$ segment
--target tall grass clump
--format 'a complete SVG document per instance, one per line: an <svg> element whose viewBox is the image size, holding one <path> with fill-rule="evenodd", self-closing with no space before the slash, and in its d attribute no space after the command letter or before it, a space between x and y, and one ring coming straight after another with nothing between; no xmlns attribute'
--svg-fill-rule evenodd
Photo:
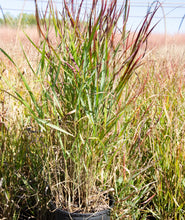
<svg viewBox="0 0 185 220"><path fill-rule="evenodd" d="M6 145L2 145L2 193L5 203L10 204L11 199L6 199L13 182L17 183L13 193L16 204L20 204L24 207L28 207L32 215L40 215L33 209L39 205L42 209L50 199L58 206L70 212L95 212L106 208L109 205L104 203L105 195L114 192L117 200L116 206L118 211L115 218L121 218L131 212L136 218L142 214L153 212L149 209L144 213L144 208L140 206L155 197L151 193L154 188L155 180L151 182L151 177L155 172L153 157L153 152L141 147L150 145L150 130L157 125L162 113L157 116L152 110L153 118L146 118L151 105L141 103L139 108L130 105L143 91L148 75L144 76L146 80L139 89L133 82L132 87L128 87L128 83L135 72L140 66L145 53L146 42L153 28L149 26L160 4L156 3L153 10L148 10L143 22L134 34L125 29L129 16L129 1L125 0L118 9L117 0L107 1L93 1L90 10L86 9L84 13L83 0L76 6L73 0L68 3L64 0L63 11L58 12L51 1L48 1L48 6L44 16L40 18L36 1L36 11L37 27L43 42L38 46L27 36L30 41L40 54L39 64L35 70L29 60L23 48L24 55L32 73L35 86L35 91L30 85L30 81L25 74L5 51L1 49L18 71L18 77L24 87L24 93L19 92L4 76L3 79L11 89L11 96L22 104L25 108L23 118L28 118L33 128L27 128L13 137L11 144L4 138ZM5 157L10 159L9 165L17 163L18 174L14 172L13 167L10 175L4 167L6 163ZM129 206L122 211L124 205L123 201L129 199L132 195L136 196L126 204ZM143 151L136 159L136 150ZM144 172L146 181L139 178ZM132 167L136 168L135 172L130 173ZM1 91L9 95L8 91L2 89ZM15 194L26 195L20 198ZM141 121L136 120L139 114ZM126 172L131 174L128 179ZM49 10L49 20L46 15ZM120 20L122 25L118 27ZM130 158L128 163L127 154ZM7 150L8 146L12 147Z"/></svg>

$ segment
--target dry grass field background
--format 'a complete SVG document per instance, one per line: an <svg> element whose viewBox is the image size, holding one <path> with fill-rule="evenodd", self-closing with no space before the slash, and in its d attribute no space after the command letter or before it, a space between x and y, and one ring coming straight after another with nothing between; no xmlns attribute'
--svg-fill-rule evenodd
<svg viewBox="0 0 185 220"><path fill-rule="evenodd" d="M25 35L24 32L31 38L36 45L39 45L40 40L38 32L36 27L30 27L23 29L25 30L20 29L5 27L2 26L0 29L0 47L5 50L6 50L9 55L13 58L16 57L17 60L22 59L24 60L22 50L20 46L20 42L21 42L24 48L25 52L29 51L28 52L28 55L31 60L36 60L37 52L33 47ZM177 51L181 50L183 52L185 45L185 34L176 34L172 35L160 34L151 34L151 35L148 40L148 44L147 46L148 50L153 50L155 51L160 50L165 48L168 52L168 49L173 47L173 52ZM4 59L4 56L1 56L0 60L7 63L7 59ZM18 63L21 64L21 61ZM173 57L173 53L171 54ZM177 56L177 60L178 62L178 58Z"/></svg>
<svg viewBox="0 0 185 220"><path fill-rule="evenodd" d="M15 59L18 60L20 65L22 61L24 67L22 48L21 50L20 42L22 43L24 48L26 52L28 52L29 57L34 60L36 58L35 56L37 55L36 51L29 41L26 37L22 30L16 29L18 28L1 27L0 30L0 47L5 50L6 50L9 55L13 58L17 58ZM36 26L31 28L28 28L24 30L31 38L37 45L39 42L39 37ZM6 62L6 61L4 58L4 56L1 56L1 61Z"/></svg>

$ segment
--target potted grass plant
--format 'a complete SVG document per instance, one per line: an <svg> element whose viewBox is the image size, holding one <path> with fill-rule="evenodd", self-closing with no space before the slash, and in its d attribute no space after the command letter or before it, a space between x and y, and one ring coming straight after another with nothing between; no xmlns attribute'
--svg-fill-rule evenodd
<svg viewBox="0 0 185 220"><path fill-rule="evenodd" d="M135 71L141 64L142 59L145 53L146 40L154 27L150 28L151 22L160 4L155 4L153 10L148 10L143 22L135 33L131 33L126 27L129 15L130 1L126 0L120 5L116 0L108 1L104 0L100 1L94 0L86 6L83 0L79 3L63 0L63 11L57 11L52 1L48 1L48 6L44 15L40 18L37 1L35 0L36 10L37 27L43 42L38 46L27 36L31 43L40 52L40 60L37 70L34 70L25 53L25 57L42 90L38 98L30 88L28 81L19 69L19 72L30 98L30 103L15 91L14 97L24 104L33 118L39 126L43 136L49 137L48 145L52 145L49 160L44 172L45 178L49 186L51 200L48 204L50 209L57 219L110 219L110 209L113 204L112 194L115 174L111 166L117 159L115 155L122 150L122 137L126 125L122 125L122 117L126 104L123 98L125 94L125 86ZM9 58L16 66L14 61ZM6 55L5 51L1 50Z"/></svg>

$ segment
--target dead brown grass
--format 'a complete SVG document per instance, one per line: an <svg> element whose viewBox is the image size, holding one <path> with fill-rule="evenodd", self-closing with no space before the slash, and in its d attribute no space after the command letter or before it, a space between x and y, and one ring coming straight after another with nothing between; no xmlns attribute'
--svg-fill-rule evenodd
<svg viewBox="0 0 185 220"><path fill-rule="evenodd" d="M30 76L29 77L31 84L30 83L31 88L35 88L35 81L32 74L30 69L23 54L23 52L20 43L21 42L31 64L34 68L37 64L39 59L39 55L37 51L29 41L24 34L23 30L13 28L5 27L0 27L0 46L14 61L20 69L25 75L26 77ZM0 93L0 108L1 108L3 106L6 113L4 116L4 123L6 127L9 124L16 123L17 119L22 115L23 110L23 106L11 97L7 92L10 92L10 88L6 84L3 78L7 79L12 86L18 91L22 91L23 96L26 97L26 91L22 84L21 80L19 76L18 72L15 67L7 57L2 53L0 53L0 89L6 92L1 92ZM40 42L39 36L35 27L29 28L23 29L31 38L38 45ZM4 112L0 109L0 113L0 116Z"/></svg>
<svg viewBox="0 0 185 220"><path fill-rule="evenodd" d="M157 48L165 46L174 45L178 46L185 45L185 34L176 34L172 35L158 34L153 34L149 37L148 44L149 48L152 48L157 47Z"/></svg>
<svg viewBox="0 0 185 220"><path fill-rule="evenodd" d="M5 27L1 27L0 30L0 48L1 48L7 52L13 59L16 59L16 61L21 61L18 63L22 63L23 54L22 51L20 44L20 42L21 42L23 46L26 53L31 60L33 60L36 58L35 56L37 53L36 49L34 48L26 37L23 31L23 30L20 29ZM39 38L37 31L38 30L34 27L30 28L28 28L24 29L24 30L30 37L36 44L39 44L40 39ZM0 62L5 62L5 63L9 62L8 64L11 65L10 63L4 55L1 54Z"/></svg>
<svg viewBox="0 0 185 220"><path fill-rule="evenodd" d="M28 39L26 37L23 32L24 31L29 35L34 42L39 42L39 35L38 35L36 27L31 27L23 29L25 30L17 28L12 28L3 26L1 27L0 28L0 47L4 48L3 47L9 44L14 44L14 45L19 43L19 38L23 44L28 43L29 43Z"/></svg>
<svg viewBox="0 0 185 220"><path fill-rule="evenodd" d="M36 52L31 44L24 34L22 29L19 29L7 27L0 27L0 48L4 49L5 50L12 56L18 57L22 56L22 51L20 46L20 42L23 44L24 48L30 57L31 58L35 57L34 53ZM150 49L155 48L159 48L164 46L168 46L172 45L181 46L185 45L185 34L166 35L162 34L153 34L149 37L148 44L148 48ZM40 42L40 40L38 32L36 27L29 27L24 29L24 30L37 46ZM4 56L1 56L1 61L3 57Z"/></svg>

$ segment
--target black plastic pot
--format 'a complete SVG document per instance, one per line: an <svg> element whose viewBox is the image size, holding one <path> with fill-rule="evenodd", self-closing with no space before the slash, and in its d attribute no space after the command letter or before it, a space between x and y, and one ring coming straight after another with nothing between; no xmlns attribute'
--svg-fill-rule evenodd
<svg viewBox="0 0 185 220"><path fill-rule="evenodd" d="M79 213L70 213L59 208L56 209L55 205L52 203L50 203L50 207L53 213L53 218L51 219L58 220L110 220L110 216L111 208L113 207L114 203L113 197L110 197L110 205L109 203L110 208L107 209L99 212L93 213L87 213L89 214L83 213L85 214Z"/></svg>

